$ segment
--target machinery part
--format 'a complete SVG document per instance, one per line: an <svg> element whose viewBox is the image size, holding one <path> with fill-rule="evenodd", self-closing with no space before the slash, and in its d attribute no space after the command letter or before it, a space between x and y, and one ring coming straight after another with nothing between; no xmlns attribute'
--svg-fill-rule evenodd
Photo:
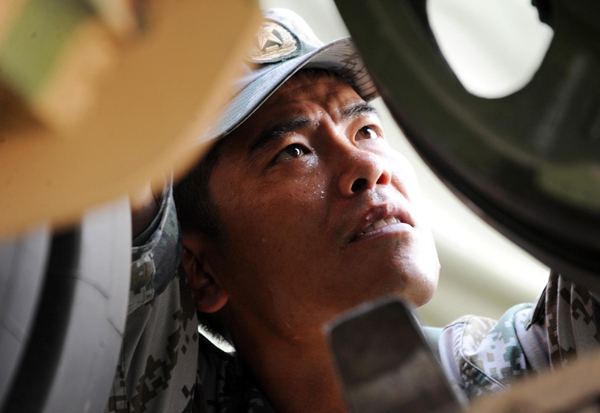
<svg viewBox="0 0 600 413"><path fill-rule="evenodd" d="M33 322L37 313L39 298L43 285L51 238L50 230L44 227L35 230L14 240L10 240L0 244L0 406L2 406L8 390L14 380L28 340L32 333Z"/></svg>
<svg viewBox="0 0 600 413"><path fill-rule="evenodd" d="M505 235L552 268L588 287L600 291L600 131L600 80L597 75L600 68L600 3L592 0L554 0L544 2L545 13L551 17L555 32L553 40L540 68L527 86L512 95L497 99L479 98L467 92L450 69L438 47L428 22L424 0L375 0L366 2L358 0L336 0L340 12L378 86L380 93L409 140L437 175L475 210Z"/></svg>
<svg viewBox="0 0 600 413"><path fill-rule="evenodd" d="M125 326L130 276L131 227L129 202L125 199L116 203L96 209L85 216L78 227L56 234L52 238L48 263L43 279L26 287L33 288L42 285L36 316L29 329L29 337L17 365L18 369L9 387L0 389L6 396L0 408L1 412L102 412L105 408L116 367ZM0 353L4 365L9 355L2 346ZM18 274L12 270L9 278L13 281ZM28 250L18 250L19 255L28 254Z"/></svg>
<svg viewBox="0 0 600 413"><path fill-rule="evenodd" d="M45 77L36 80L60 98L76 92L91 100L91 108L67 127L49 126L34 118L31 109L0 75L0 189L0 238L13 236L33 226L49 221L52 226L76 223L87 209L128 192L134 192L151 179L161 180L163 173L173 165L176 174L191 166L212 142L196 142L198 136L229 96L231 81L242 69L241 61L261 18L256 1L236 0L221 2L190 0L148 2L144 31L130 43L117 44L114 69L102 74L101 86L88 93L73 82L87 79L88 74L79 70L87 61L104 60L105 47L101 44L93 44L80 53L66 53L90 38L73 36L70 43L64 39L71 31L72 18L59 19L56 25L47 23L44 13L66 13L59 3L42 0L8 1L0 23L0 53L3 64L12 64L13 57L27 67L28 62L40 59L53 66L35 67L35 74L42 71ZM41 39L53 46L39 50ZM68 1L82 9L81 1ZM81 22L82 30L89 26ZM4 50L8 41L10 51Z"/></svg>
<svg viewBox="0 0 600 413"><path fill-rule="evenodd" d="M333 356L350 411L357 413L367 412L374 413L400 412L423 413L427 412L444 413L455 413L462 410L437 360L431 351L414 317L402 301L395 299L387 299L361 305L331 323L326 329Z"/></svg>

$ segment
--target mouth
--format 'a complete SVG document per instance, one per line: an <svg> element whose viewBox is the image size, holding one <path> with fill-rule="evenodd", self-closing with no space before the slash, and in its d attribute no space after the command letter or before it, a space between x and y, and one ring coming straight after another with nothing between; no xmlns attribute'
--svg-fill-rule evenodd
<svg viewBox="0 0 600 413"><path fill-rule="evenodd" d="M361 228L352 239L351 242L362 240L390 233L396 233L409 230L413 228L413 225L410 221L405 211L394 211L396 212L382 210L378 210L368 214Z"/></svg>
<svg viewBox="0 0 600 413"><path fill-rule="evenodd" d="M375 222L367 227L359 236L369 233L373 231L382 227L403 222L398 218L394 217L390 217L388 218L382 219Z"/></svg>

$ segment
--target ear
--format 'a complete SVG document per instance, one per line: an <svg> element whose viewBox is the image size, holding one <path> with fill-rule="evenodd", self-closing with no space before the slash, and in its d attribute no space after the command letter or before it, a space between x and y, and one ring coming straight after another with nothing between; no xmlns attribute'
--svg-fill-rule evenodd
<svg viewBox="0 0 600 413"><path fill-rule="evenodd" d="M213 313L220 310L229 300L229 295L222 287L215 276L209 255L211 242L207 237L202 234L184 234L183 241L182 261L195 303L197 309L206 313Z"/></svg>

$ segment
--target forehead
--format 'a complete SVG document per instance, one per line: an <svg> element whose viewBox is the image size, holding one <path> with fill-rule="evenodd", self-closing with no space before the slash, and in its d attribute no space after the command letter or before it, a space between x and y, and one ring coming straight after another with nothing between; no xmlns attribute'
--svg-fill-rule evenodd
<svg viewBox="0 0 600 413"><path fill-rule="evenodd" d="M261 131L271 123L300 116L316 118L326 116L335 122L344 109L354 103L363 101L353 88L345 81L334 76L323 73L316 74L299 72L278 89L254 114L226 138L227 142L224 146L230 150L234 148L241 150L249 145L252 137Z"/></svg>
<svg viewBox="0 0 600 413"><path fill-rule="evenodd" d="M261 108L257 113L260 117L260 112L276 110L279 107L310 102L324 105L331 104L338 104L343 103L348 100L362 100L348 83L332 74L323 73L301 72L291 78L274 93Z"/></svg>

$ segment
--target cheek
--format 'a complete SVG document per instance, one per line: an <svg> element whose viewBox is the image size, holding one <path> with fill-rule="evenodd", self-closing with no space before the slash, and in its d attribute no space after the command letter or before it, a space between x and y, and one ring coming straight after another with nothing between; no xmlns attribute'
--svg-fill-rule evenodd
<svg viewBox="0 0 600 413"><path fill-rule="evenodd" d="M311 240L312 236L323 220L324 205L327 191L324 181L318 180L311 182L298 180L283 184L276 184L255 186L230 184L226 190L230 196L222 199L218 206L221 219L226 230L227 237L234 243L242 243L241 250L249 250L253 256L261 255L286 254L292 251L298 251L302 247L306 248L305 241Z"/></svg>
<svg viewBox="0 0 600 413"><path fill-rule="evenodd" d="M237 187L237 199L219 210L226 234L225 248L227 252L226 270L231 281L230 291L247 306L254 306L259 301L268 309L275 308L280 316L294 316L291 307L305 301L306 295L314 293L315 288L310 277L305 276L309 273L318 273L313 268L320 265L324 254L328 247L326 238L314 236L324 225L326 190L320 180L312 184L297 182L284 186L272 186L268 188L258 188L254 191ZM267 317L269 312L265 310L263 316ZM287 320L288 324L293 324L292 320Z"/></svg>

